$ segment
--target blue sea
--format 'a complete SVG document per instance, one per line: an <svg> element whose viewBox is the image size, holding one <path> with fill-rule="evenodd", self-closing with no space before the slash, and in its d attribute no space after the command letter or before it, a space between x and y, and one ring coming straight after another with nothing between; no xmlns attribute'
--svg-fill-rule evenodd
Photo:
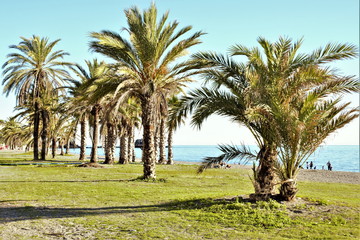
<svg viewBox="0 0 360 240"><path fill-rule="evenodd" d="M308 159L309 163L312 160L317 169L322 169L323 165L325 169L327 169L326 164L329 160L331 163L334 171L338 171L359 172L360 161L359 158L359 145L326 145L318 148L316 152ZM216 146L212 145L178 145L173 147L174 161L201 162L204 157L212 157L219 156L221 153ZM137 158L141 158L142 150L136 147L135 152ZM98 148L98 156L104 156L104 151L102 148ZM91 148L86 148L86 154L90 155ZM79 149L70 149L74 153L79 153ZM116 158L118 158L119 148L116 148ZM256 146L250 146L249 145L250 149L256 150ZM247 165L252 165L252 162L248 162ZM236 161L231 163L237 163Z"/></svg>

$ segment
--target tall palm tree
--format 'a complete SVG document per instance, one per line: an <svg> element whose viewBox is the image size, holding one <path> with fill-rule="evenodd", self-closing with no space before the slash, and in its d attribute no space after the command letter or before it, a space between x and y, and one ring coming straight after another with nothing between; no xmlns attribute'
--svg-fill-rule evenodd
<svg viewBox="0 0 360 240"><path fill-rule="evenodd" d="M65 98L63 109L65 109L65 113L73 116L76 120L74 131L76 131L77 126L80 125L80 150L79 161L85 161L86 139L86 122L90 115L91 107L86 100L83 99L85 92L83 85L87 80L87 74L86 70L82 68L79 64L76 64L74 68L72 68L76 75L81 77L78 79L70 79L68 80L71 84L65 87L67 90L69 97Z"/></svg>
<svg viewBox="0 0 360 240"><path fill-rule="evenodd" d="M333 45L329 44L323 49L319 49L308 55L298 53L302 40L292 43L291 39L281 38L276 42L272 43L262 38L257 39L263 50L256 48L250 48L240 45L235 45L229 50L232 56L245 56L248 60L245 64L236 62L233 58L212 53L200 53L193 56L194 64L202 64L208 68L202 73L206 81L212 83L213 87L204 87L191 92L188 96L183 98L183 113L186 114L190 111L195 111L191 122L198 127L203 121L212 114L217 114L229 117L233 121L244 125L251 131L257 142L260 151L254 153L243 147L229 146L219 146L223 153L220 157L207 157L199 170L202 171L213 164L234 159L259 159L259 165L254 171L255 198L266 199L275 193L276 178L275 165L277 160L278 148L281 144L281 133L282 127L279 123L277 115L279 109L290 104L290 100L310 87L316 88L320 82L324 82L326 75L317 74L322 71L315 71L321 63L325 63L333 60L354 57L354 47L346 44Z"/></svg>
<svg viewBox="0 0 360 240"><path fill-rule="evenodd" d="M181 109L180 111L181 106L181 102L179 98L175 95L173 95L169 100L168 98L169 114L167 119L168 139L167 143L168 145L168 149L167 164L174 164L173 157L173 136L174 132L180 125L184 123L184 119L186 116L182 114Z"/></svg>
<svg viewBox="0 0 360 240"><path fill-rule="evenodd" d="M127 102L122 108L123 109L122 113L124 113L121 115L126 116L128 129L127 128L128 136L128 148L127 146L128 152L128 158L130 162L135 162L136 157L135 154L135 129L139 128L140 124L140 119L141 111L139 102L134 98L129 98Z"/></svg>
<svg viewBox="0 0 360 240"><path fill-rule="evenodd" d="M71 65L71 64L60 60L69 53L67 53L61 50L54 51L54 47L61 40L59 39L51 42L46 38L41 38L38 36L32 36L30 39L21 37L22 41L17 45L11 45L10 48L16 50L17 52L9 54L7 60L2 67L3 69L4 78L2 83L4 86L3 92L9 95L10 92L14 91L17 96L17 105L20 106L30 102L34 105L34 127L33 131L34 145L34 160L37 160L39 156L39 148L38 144L39 140L39 129L41 110L39 106L42 96L46 91L50 91L62 85L64 81L63 79L68 77L68 72L62 67ZM43 114L45 121L46 119L46 114Z"/></svg>
<svg viewBox="0 0 360 240"><path fill-rule="evenodd" d="M158 99L175 89L182 87L185 82L188 81L193 69L187 63L173 64L179 57L184 56L187 50L191 47L200 43L199 37L204 34L201 32L197 32L189 37L182 40L178 40L190 31L192 27L188 26L176 31L179 23L175 21L171 23L167 23L168 13L165 13L158 22L157 15L157 10L154 3L148 9L142 12L136 7L125 10L128 27L121 33L128 33L130 36L130 41L126 40L123 36L111 31L94 32L90 34L93 40L90 44L90 48L94 51L108 56L116 61L114 65L118 70L121 75L120 79L113 79L111 83L115 88L109 90L122 89L122 95L120 99L124 99L132 96L137 98L141 101L142 114L143 136L143 152L142 159L144 163L144 179L156 179L155 166L156 159L154 145L155 115L155 109L158 104Z"/></svg>
<svg viewBox="0 0 360 240"><path fill-rule="evenodd" d="M107 102L103 109L108 109L108 111L105 111L102 123L102 130L105 142L105 159L104 163L107 164L113 164L115 161L115 146L117 138L117 132L116 125L118 121L118 118L116 113L111 107L111 103Z"/></svg>
<svg viewBox="0 0 360 240"><path fill-rule="evenodd" d="M167 99L164 99L164 100L160 102L159 117L159 127L158 125L159 133L159 145L158 143L159 149L159 158L158 162L159 164L163 164L166 163L165 151L166 145L165 140L166 142L166 124L168 116L168 103Z"/></svg>
<svg viewBox="0 0 360 240"><path fill-rule="evenodd" d="M99 116L101 108L102 110L101 101L103 96L98 92L101 87L96 83L106 77L108 70L107 64L103 61L99 61L95 59L92 61L86 61L87 69L82 68L80 65L76 64L75 72L80 81L73 81L77 87L74 100L73 111L81 110L80 111L81 126L83 130L84 128L83 124L87 111L89 111L93 118L93 122L92 145L90 161L92 163L96 163L98 159L97 154L97 148L99 137ZM81 144L83 146L83 139Z"/></svg>

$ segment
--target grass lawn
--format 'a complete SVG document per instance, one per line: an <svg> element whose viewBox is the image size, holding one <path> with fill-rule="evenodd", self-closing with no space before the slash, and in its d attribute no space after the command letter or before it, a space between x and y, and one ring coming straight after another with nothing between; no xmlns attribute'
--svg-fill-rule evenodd
<svg viewBox="0 0 360 240"><path fill-rule="evenodd" d="M0 166L0 239L215 239L352 239L360 237L359 232L360 189L358 184L344 184L299 182L299 196L303 199L295 204L282 204L275 201L252 203L239 200L229 201L224 198L252 193L253 189L248 177L249 171L244 169L211 169L200 175L196 175L196 166L190 165L157 166L158 182L145 182L136 179L142 174L142 165L138 164L108 166L101 168L78 168L73 165L38 165ZM0 153L0 162L21 162L30 157L25 154L19 155Z"/></svg>

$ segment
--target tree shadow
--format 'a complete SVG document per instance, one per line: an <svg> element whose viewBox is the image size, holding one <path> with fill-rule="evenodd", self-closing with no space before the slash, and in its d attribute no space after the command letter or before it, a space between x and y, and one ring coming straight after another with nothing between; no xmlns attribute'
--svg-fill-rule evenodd
<svg viewBox="0 0 360 240"><path fill-rule="evenodd" d="M84 183L103 182L128 182L137 180L135 179L110 179L106 180L100 179L102 180L39 180L35 181L35 180L28 181L24 180L18 181L19 180L11 181L0 181L0 183Z"/></svg>
<svg viewBox="0 0 360 240"><path fill-rule="evenodd" d="M195 200L175 201L171 201L166 203L160 204L149 205L127 206L106 207L92 208L68 208L25 206L1 206L1 202L15 202L12 200L5 200L0 202L0 223L14 222L18 221L40 219L49 219L66 218L90 216L120 214L140 213L155 212L162 212L182 210L201 209L216 204L220 203L210 199L193 199ZM222 203L226 205L226 202Z"/></svg>

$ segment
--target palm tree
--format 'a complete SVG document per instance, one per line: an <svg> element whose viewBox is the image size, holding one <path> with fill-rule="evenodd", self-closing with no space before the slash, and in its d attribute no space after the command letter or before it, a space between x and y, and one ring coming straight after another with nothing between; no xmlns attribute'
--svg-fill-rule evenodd
<svg viewBox="0 0 360 240"><path fill-rule="evenodd" d="M159 135L159 145L158 143L159 149L159 158L158 162L159 164L163 164L166 163L165 151L166 145L165 147L166 135L166 121L168 117L168 103L167 99L162 99L164 100L160 102L160 107L158 115L159 119L158 133Z"/></svg>
<svg viewBox="0 0 360 240"><path fill-rule="evenodd" d="M184 119L186 116L181 114L183 113L180 110L181 106L181 102L179 98L175 95L174 95L169 99L168 100L169 110L169 114L167 119L168 139L167 144L168 142L168 151L167 164L174 164L173 157L173 136L174 132L180 125L184 123Z"/></svg>
<svg viewBox="0 0 360 240"><path fill-rule="evenodd" d="M52 42L49 42L48 38L41 38L37 36L28 39L21 36L22 41L17 45L11 45L10 48L16 50L17 52L9 54L7 60L2 67L3 69L4 78L2 83L5 84L3 91L8 96L10 92L15 91L17 98L17 105L20 106L30 102L34 105L34 116L33 121L34 127L33 131L34 145L34 160L37 160L39 156L39 148L38 144L39 140L39 129L41 110L39 106L41 99L45 92L50 91L62 85L64 78L68 78L68 73L63 67L71 64L60 60L68 54L61 50L54 51L55 45L60 41L59 39ZM46 112L43 116L46 121ZM47 127L45 123L45 129Z"/></svg>
<svg viewBox="0 0 360 240"><path fill-rule="evenodd" d="M139 9L135 7L125 10L128 26L123 33L129 33L130 37L130 42L122 36L114 32L109 31L95 32L91 33L93 40L90 44L90 48L94 51L107 56L117 61L113 66L117 68L121 77L112 80L111 83L114 87L108 91L112 91L122 89L119 100L123 100L130 97L136 97L141 101L143 133L143 152L142 159L144 163L144 179L156 179L155 166L156 159L154 145L155 115L155 109L158 104L158 99L164 98L170 92L183 86L184 82L188 81L193 69L188 63L174 64L175 61L185 54L187 49L200 43L199 37L204 34L201 32L197 32L189 37L182 40L177 40L191 30L192 26L185 27L176 32L178 22L167 23L168 13L164 14L158 22L157 17L157 9L153 3L150 8L141 13Z"/></svg>
<svg viewBox="0 0 360 240"><path fill-rule="evenodd" d="M259 159L259 165L254 171L255 198L266 199L275 193L276 178L275 165L277 160L278 148L281 143L281 132L282 126L278 123L277 110L290 104L289 99L295 96L310 87L315 87L325 77L313 74L319 63L324 63L336 59L354 57L353 46L346 45L329 45L324 49L319 49L310 55L298 54L298 50L301 45L302 40L292 43L291 39L281 38L276 43L271 43L263 38L257 38L264 53L262 54L260 49L256 48L249 49L241 45L235 45L230 50L232 56L245 56L248 60L246 64L238 63L232 58L212 53L200 53L192 56L196 64L202 64L209 68L202 73L207 82L213 83L212 88L204 87L191 92L188 96L183 98L183 114L194 111L192 123L199 127L206 118L213 114L217 114L229 117L233 121L244 125L251 131L257 142L259 150L256 154L244 147L230 146L219 146L223 153L220 157L207 157L198 171L202 171L213 164L234 159Z"/></svg>
<svg viewBox="0 0 360 240"><path fill-rule="evenodd" d="M67 88L69 97L65 99L65 103L63 108L66 109L65 113L73 116L76 120L74 131L75 132L79 123L80 126L80 150L79 161L85 161L86 137L86 121L89 117L91 109L91 107L86 100L83 99L85 92L83 85L87 80L87 74L86 70L81 67L81 66L77 64L72 69L75 73L80 78L79 80L73 79L67 80L72 83L71 85L64 87Z"/></svg>
<svg viewBox="0 0 360 240"><path fill-rule="evenodd" d="M118 121L118 117L117 117L116 113L114 113L113 109L109 108L111 103L107 103L104 108L109 110L104 113L104 117L102 123L103 135L105 139L105 159L104 163L107 164L113 164L115 161L115 156L114 156L116 144L117 136L116 138L117 132L116 125Z"/></svg>
<svg viewBox="0 0 360 240"><path fill-rule="evenodd" d="M98 158L97 155L97 148L99 136L99 115L102 108L101 104L101 100L103 96L100 94L98 89L102 88L96 83L100 81L107 75L108 69L107 64L103 61L99 62L99 61L95 59L92 61L85 61L87 66L87 70L86 70L77 64L74 69L77 77L81 80L77 82L73 80L72 82L76 84L77 87L74 100L73 111L79 110L81 122L81 132L83 133L85 119L87 111L89 111L93 118L93 124L92 145L90 161L92 163L96 163ZM81 134L82 138L81 145L84 146L83 142L83 138L86 134Z"/></svg>
<svg viewBox="0 0 360 240"><path fill-rule="evenodd" d="M289 92L286 96L280 97L285 100L272 110L278 126L280 139L279 148L279 158L275 167L278 175L281 181L280 192L280 197L285 200L289 201L294 199L298 190L296 183L296 178L300 168L304 164L308 158L323 142L327 136L350 122L359 116L358 109L349 107L349 103L342 103L341 96L347 93L355 92L359 92L360 86L357 79L353 76L346 76L325 65L324 67L324 63L351 58L357 55L357 47L347 44L329 44L321 48L306 56L309 62L319 58L319 55L329 54L332 57L325 60L327 61L316 61L309 67L293 75L292 79L287 79L287 82L279 81L279 87L286 85Z"/></svg>
<svg viewBox="0 0 360 240"><path fill-rule="evenodd" d="M288 201L294 200L298 190L296 180L298 174L301 166L305 163L308 158L323 142L328 135L341 128L359 116L358 109L347 109L348 103L339 105L339 99L321 102L309 103L308 99L304 101L301 108L284 118L281 123L284 128L282 135L282 143L279 148L279 159L275 167L281 181L279 190L281 199ZM292 121L290 125L288 121Z"/></svg>

